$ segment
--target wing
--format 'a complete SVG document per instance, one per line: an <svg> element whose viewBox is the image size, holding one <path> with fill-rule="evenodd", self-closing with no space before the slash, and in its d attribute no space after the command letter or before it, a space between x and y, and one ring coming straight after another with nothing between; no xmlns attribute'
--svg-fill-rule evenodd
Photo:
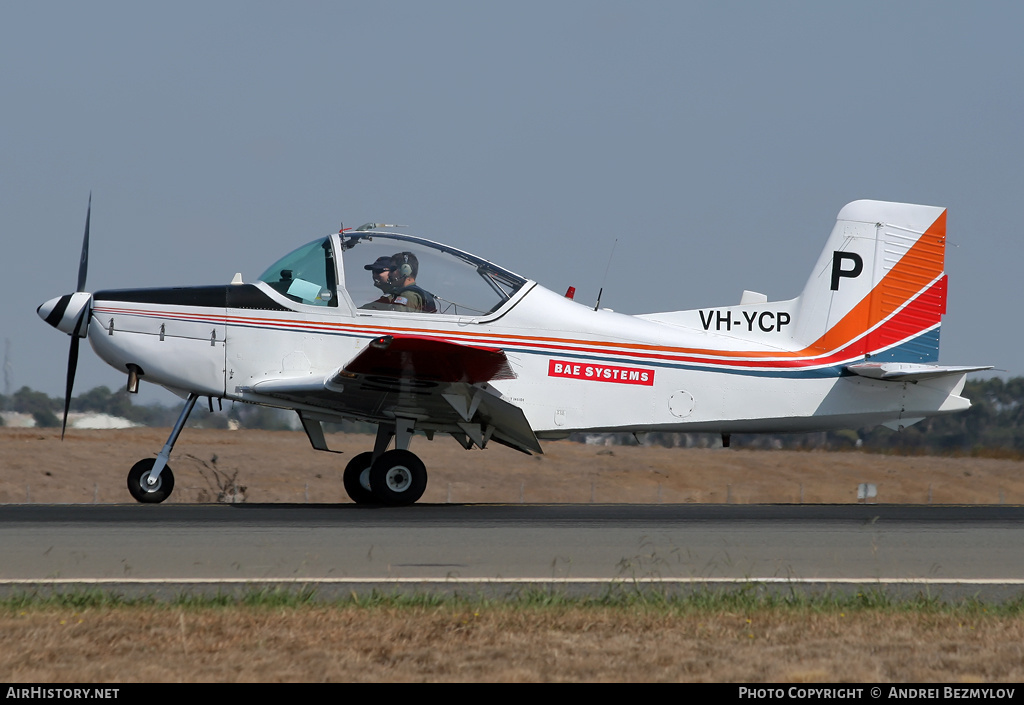
<svg viewBox="0 0 1024 705"><path fill-rule="evenodd" d="M313 375L265 380L251 385L251 392L288 401L295 405L315 447L322 447L322 435L307 422L338 421L340 417L380 423L394 422L397 418L414 419L416 428L431 434L437 431L450 433L467 449L474 444L483 448L490 439L526 453L542 451L533 431L520 408L502 399L500 393L488 384L492 380L516 378L503 351L495 348L462 345L432 338L413 336L385 336L374 340L348 363L325 378Z"/></svg>
<svg viewBox="0 0 1024 705"><path fill-rule="evenodd" d="M515 379L514 375L502 350L495 348L467 346L430 338L414 336L385 336L374 340L358 355L343 368L341 377L352 375L369 375L440 382L477 384L497 379Z"/></svg>

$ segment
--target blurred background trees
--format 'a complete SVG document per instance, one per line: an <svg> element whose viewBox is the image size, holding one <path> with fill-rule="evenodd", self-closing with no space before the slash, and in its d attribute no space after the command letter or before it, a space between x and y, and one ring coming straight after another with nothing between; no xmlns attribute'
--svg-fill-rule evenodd
<svg viewBox="0 0 1024 705"><path fill-rule="evenodd" d="M926 419L899 432L882 427L803 434L732 434L732 447L751 448L854 450L908 454L964 455L1024 458L1024 376L1006 380L995 378L967 382L963 394L972 401L972 407L965 412ZM213 412L204 398L196 407L189 421L189 427L294 430L299 428L294 412L248 404L212 401ZM71 412L98 413L123 418L142 426L171 427L177 418L180 408L158 404L137 405L123 388L115 392L102 385L72 398ZM0 395L0 410L32 415L38 427L60 426L64 399L23 387L9 396ZM717 447L722 444L719 434L693 433L649 433L640 437L644 444L668 447ZM631 433L581 434L571 436L576 441L612 445L639 443ZM326 427L327 432L350 432L373 433L372 424L346 422Z"/></svg>

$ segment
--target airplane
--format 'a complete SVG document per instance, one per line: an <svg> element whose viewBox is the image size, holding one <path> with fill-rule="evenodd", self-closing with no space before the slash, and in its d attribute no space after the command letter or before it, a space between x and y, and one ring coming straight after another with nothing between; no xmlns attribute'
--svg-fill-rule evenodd
<svg viewBox="0 0 1024 705"><path fill-rule="evenodd" d="M428 483L425 465L409 448L413 435L449 434L466 449L497 443L528 454L543 452L540 441L565 438L574 432L715 432L727 447L733 433L806 432L884 424L898 430L930 416L969 409L970 401L960 396L968 373L991 368L938 365L939 331L946 304L946 209L930 206L862 200L845 205L803 289L796 298L776 302L757 292L743 291L739 304L632 316L584 305L534 282L466 251L398 231L401 226L369 224L318 238L277 260L257 280L210 286L86 291L91 194L76 291L41 304L37 315L71 337L64 409L65 429L81 339L87 337L98 356L127 376L128 391L137 392L141 379L157 384L186 399L184 407L159 455L138 461L128 473L128 489L137 502L159 503L172 494L174 480L168 458L198 398L225 400L295 410L314 450L329 451L322 423L358 420L377 425L374 447L349 460L341 478L348 496L358 504L409 505L420 499Z"/></svg>

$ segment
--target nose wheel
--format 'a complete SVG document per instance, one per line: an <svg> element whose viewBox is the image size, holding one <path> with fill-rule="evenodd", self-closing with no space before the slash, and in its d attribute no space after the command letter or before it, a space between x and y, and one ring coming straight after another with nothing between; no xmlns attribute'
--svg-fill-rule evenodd
<svg viewBox="0 0 1024 705"><path fill-rule="evenodd" d="M174 477L169 466L165 465L154 483L150 483L151 472L156 462L156 458L148 458L139 461L133 466L128 475L127 482L128 489L133 498L140 503L161 503L172 493L174 485Z"/></svg>

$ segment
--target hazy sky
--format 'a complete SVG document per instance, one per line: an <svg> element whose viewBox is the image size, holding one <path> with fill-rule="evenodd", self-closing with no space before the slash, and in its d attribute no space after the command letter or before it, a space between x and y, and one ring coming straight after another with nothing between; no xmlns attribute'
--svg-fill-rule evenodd
<svg viewBox="0 0 1024 705"><path fill-rule="evenodd" d="M11 382L62 396L69 339L36 318L37 304L74 289L87 200L93 192L92 245L88 289L227 283L237 270L251 281L284 252L345 225L373 221L409 224L409 232L462 247L559 291L574 284L578 301L594 301L608 267L602 305L629 313L735 304L745 288L782 300L798 294L843 204L863 197L949 207L949 293L940 361L946 364L994 364L1008 376L1024 375L1022 326L1016 294L1024 248L1015 213L1024 192L1024 41L1021 3L855 2L442 2L5 2L0 13L0 214L4 273L0 280L0 321L10 342ZM84 345L75 392L125 380Z"/></svg>

